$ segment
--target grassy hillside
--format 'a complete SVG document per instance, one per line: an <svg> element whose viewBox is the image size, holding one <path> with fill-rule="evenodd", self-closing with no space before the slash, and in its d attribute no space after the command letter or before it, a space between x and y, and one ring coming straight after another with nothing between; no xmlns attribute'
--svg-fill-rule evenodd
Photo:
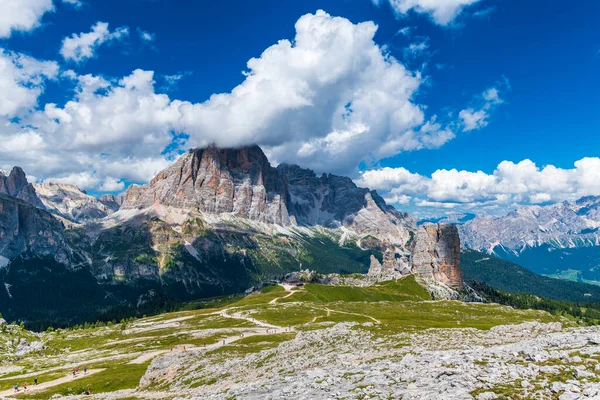
<svg viewBox="0 0 600 400"><path fill-rule="evenodd" d="M482 282L495 289L506 292L521 293L527 293L551 299L581 303L600 302L600 286L546 277L535 273L512 262L472 250L468 250L461 253L461 263L465 280L472 280Z"/></svg>

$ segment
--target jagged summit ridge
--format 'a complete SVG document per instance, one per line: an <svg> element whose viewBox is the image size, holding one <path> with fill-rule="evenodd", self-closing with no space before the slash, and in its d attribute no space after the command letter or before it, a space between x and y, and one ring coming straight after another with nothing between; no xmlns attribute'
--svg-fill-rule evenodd
<svg viewBox="0 0 600 400"><path fill-rule="evenodd" d="M521 207L503 216L498 217L480 216L460 226L460 233L464 246L480 251L493 252L496 247L513 251L517 254L526 248L549 244L555 247L566 248L585 246L600 246L600 196L585 196L576 201L567 201L547 206L529 206Z"/></svg>
<svg viewBox="0 0 600 400"><path fill-rule="evenodd" d="M43 204L37 195L34 186L27 181L26 175L22 168L15 166L7 175L5 171L0 171L0 194L4 194L24 201L38 208L45 209Z"/></svg>

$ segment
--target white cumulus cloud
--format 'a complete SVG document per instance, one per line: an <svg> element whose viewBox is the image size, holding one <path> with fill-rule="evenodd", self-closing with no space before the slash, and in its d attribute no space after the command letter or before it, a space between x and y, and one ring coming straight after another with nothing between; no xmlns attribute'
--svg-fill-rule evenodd
<svg viewBox="0 0 600 400"><path fill-rule="evenodd" d="M137 32L140 38L143 42L150 43L154 41L156 35L147 31L145 31L138 27L137 30Z"/></svg>
<svg viewBox="0 0 600 400"><path fill-rule="evenodd" d="M558 168L552 165L540 167L530 160L526 160L516 163L509 161L504 161L499 164L493 173L489 174L481 171L437 170L429 177L410 172L404 168L382 168L363 172L359 181L362 185L382 191L387 199L393 203L404 204L411 202L415 205L423 207L448 208L462 206L466 208L481 207L496 207L500 209L517 205L552 203L568 200L574 200L587 195L600 195L600 158L590 157L576 161L571 169Z"/></svg>
<svg viewBox="0 0 600 400"><path fill-rule="evenodd" d="M412 11L421 14L427 14L436 24L444 26L449 24L462 12L464 8L474 4L482 0L371 0L374 4L379 5L386 2L390 5L394 12L400 15L405 15Z"/></svg>
<svg viewBox="0 0 600 400"><path fill-rule="evenodd" d="M37 100L39 96L43 91L44 83L44 79L55 79L59 70L58 64L50 61L39 61L26 55L18 53L10 52L0 48L0 117L6 117L11 118L29 110L37 105Z"/></svg>
<svg viewBox="0 0 600 400"><path fill-rule="evenodd" d="M153 72L137 70L118 81L90 75L77 76L73 71L62 75L75 80L76 90L73 98L61 107L50 102L41 109L25 115L20 123L0 119L0 142L10 146L0 146L0 165L4 168L9 168L13 165L20 165L28 172L44 180L49 178L75 184L82 188L111 191L121 190L125 180L146 183L155 173L169 165L168 154L163 154L165 149L173 140L171 127L179 117L176 105L167 96L154 93Z"/></svg>
<svg viewBox="0 0 600 400"><path fill-rule="evenodd" d="M20 31L24 32L29 31L39 26L42 16L46 13L54 10L54 8L52 0L0 0L0 38L9 38L14 31Z"/></svg>
<svg viewBox="0 0 600 400"><path fill-rule="evenodd" d="M355 167L360 160L390 155L395 151L438 147L454 136L440 124L426 118L423 107L415 102L413 98L423 82L421 75L410 71L373 41L377 26L371 22L355 24L344 18L333 17L323 11L301 17L296 24L296 35L293 41L283 40L265 50L262 55L249 61L245 81L228 93L215 94L208 101L198 104L183 103L180 108L182 115L181 125L191 136L191 143L202 145L213 142L223 146L257 143L266 147L271 157L278 161L293 162L320 170L334 169L338 172L347 172Z"/></svg>
<svg viewBox="0 0 600 400"><path fill-rule="evenodd" d="M91 27L91 31L87 33L74 34L63 39L60 51L61 56L66 60L80 62L93 57L96 50L102 44L121 39L129 35L129 27L119 27L111 33L108 23L102 22L98 22Z"/></svg>
<svg viewBox="0 0 600 400"><path fill-rule="evenodd" d="M0 102L0 142L14 144L14 148L1 148L0 169L18 165L42 180L52 178L71 182L88 189L116 191L127 182L145 183L157 172L169 164L178 151L213 143L223 146L261 145L275 163L290 162L322 171L352 174L362 160L367 164L404 151L438 148L455 137L454 123L445 123L432 115L426 115L427 106L417 103L415 98L425 79L418 73L408 69L373 40L377 27L372 21L355 24L344 18L333 17L322 11L302 16L296 24L296 34L293 40L282 40L268 48L258 57L249 60L244 80L229 93L216 94L200 104L177 100L157 91L153 72L139 69L121 78L76 73L70 69L59 74L56 64L37 64L27 58L20 58L28 73L18 68L15 55L3 54L7 76L14 76L7 84L25 93L17 105ZM87 34L76 35L66 39L66 58L80 60L92 56L95 48L120 32L110 32L106 24L99 23ZM46 79L72 80L76 89L66 104L49 103L35 108ZM495 101L491 92L481 96L483 102ZM23 83L19 89L18 74L24 74ZM21 120L15 121L10 118L20 112ZM179 80L179 76L164 79Z"/></svg>
<svg viewBox="0 0 600 400"><path fill-rule="evenodd" d="M505 77L504 80L498 83L498 87L492 87L486 90L479 96L478 103L480 103L479 107L475 109L471 107L460 111L459 115L462 125L462 129L466 132L483 128L488 125L489 121L488 120L490 114L496 107L504 102L500 97L500 91L499 87L505 90L511 86Z"/></svg>
<svg viewBox="0 0 600 400"><path fill-rule="evenodd" d="M80 0L62 0L63 3L70 5L78 9L82 7L83 6L83 2Z"/></svg>

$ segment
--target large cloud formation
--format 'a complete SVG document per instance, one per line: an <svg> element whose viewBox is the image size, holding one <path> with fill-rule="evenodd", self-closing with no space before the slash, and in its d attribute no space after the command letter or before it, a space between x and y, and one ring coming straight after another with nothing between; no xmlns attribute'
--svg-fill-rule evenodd
<svg viewBox="0 0 600 400"><path fill-rule="evenodd" d="M412 204L418 206L442 208L460 208L471 209L475 207L496 208L501 209L519 204L538 204L553 203L566 200L574 200L586 195L600 195L600 158L592 157L575 161L573 169L563 169L550 165L541 168L529 159L516 163L508 161L502 161L491 175L480 171L437 170L429 177L413 173L403 168L383 168L364 172L360 178L361 184L382 191L390 202L398 204Z"/></svg>
<svg viewBox="0 0 600 400"><path fill-rule="evenodd" d="M222 146L262 145L275 162L293 162L322 171L352 173L361 161L377 160L403 151L438 147L454 137L454 132L431 116L427 118L423 107L413 99L423 82L420 75L409 70L372 40L378 27L371 22L355 24L344 18L333 17L322 11L301 17L296 24L296 35L293 41L283 40L265 50L260 57L251 59L243 82L229 93L215 94L201 104L172 99L155 91L154 72L138 70L120 79L78 74L70 70L63 71L58 77L56 63L39 61L28 66L29 59L17 54L2 52L7 73L5 86L24 94L16 104L0 104L4 121L0 125L0 140L13 145L0 148L3 169L17 163L39 178L71 179L87 189L104 190L123 186L125 181L144 182L166 165L177 150L212 143ZM23 108L34 106L45 82L41 79L61 79L62 84L75 83L74 97L64 105L48 104L24 113Z"/></svg>
<svg viewBox="0 0 600 400"><path fill-rule="evenodd" d="M180 107L182 116L180 128L190 134L192 143L214 143L225 146L258 143L269 148L270 155L276 160L294 162L321 170L326 167L347 172L357 165L358 161L371 157L376 159L395 154L400 151L439 147L455 135L435 122L427 122L422 107L412 100L422 81L421 76L410 71L372 40L378 27L372 22L354 24L344 18L333 17L322 11L301 17L296 24L296 35L294 41L282 40L265 50L262 55L249 61L245 81L229 93L213 95L206 103L196 104L183 103Z"/></svg>

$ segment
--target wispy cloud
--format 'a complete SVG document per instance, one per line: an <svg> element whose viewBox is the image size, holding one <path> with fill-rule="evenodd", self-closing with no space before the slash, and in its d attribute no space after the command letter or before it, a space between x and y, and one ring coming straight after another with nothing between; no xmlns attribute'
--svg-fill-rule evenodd
<svg viewBox="0 0 600 400"><path fill-rule="evenodd" d="M60 49L60 53L65 60L80 62L93 57L96 50L102 44L123 39L129 35L129 27L120 27L112 32L109 29L109 24L104 22L98 22L91 27L91 31L87 33L74 34L70 37L64 38Z"/></svg>

